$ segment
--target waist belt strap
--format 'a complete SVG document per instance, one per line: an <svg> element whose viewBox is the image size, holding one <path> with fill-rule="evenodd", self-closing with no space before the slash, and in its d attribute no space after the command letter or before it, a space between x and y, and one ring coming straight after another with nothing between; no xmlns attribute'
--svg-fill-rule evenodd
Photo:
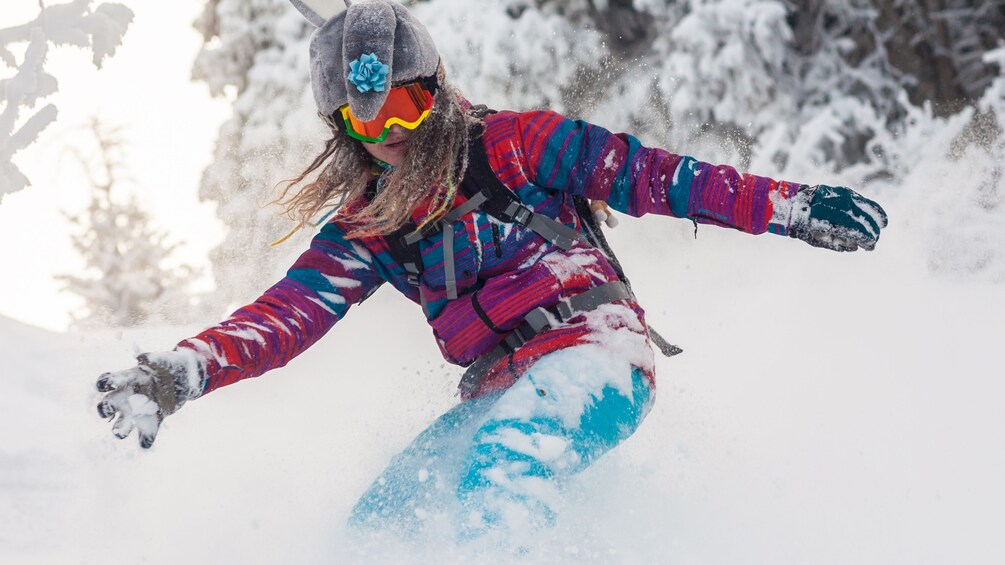
<svg viewBox="0 0 1005 565"><path fill-rule="evenodd" d="M509 333L499 345L476 359L466 370L459 383L459 389L463 395L469 395L478 389L490 369L507 356L511 354L538 335L550 329L558 323L565 323L580 314L591 311L602 305L631 298L631 294L625 283L614 280L563 300L551 308L539 307L528 313L522 324Z"/></svg>

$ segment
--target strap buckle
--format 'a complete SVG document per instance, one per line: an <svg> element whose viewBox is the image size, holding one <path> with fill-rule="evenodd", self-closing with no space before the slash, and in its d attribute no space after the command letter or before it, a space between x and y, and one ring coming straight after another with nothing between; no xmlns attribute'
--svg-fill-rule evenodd
<svg viewBox="0 0 1005 565"><path fill-rule="evenodd" d="M420 283L419 278L421 273L417 265L411 262L402 263L402 266L406 272L406 280L408 284L414 287L419 287Z"/></svg>
<svg viewBox="0 0 1005 565"><path fill-rule="evenodd" d="M538 307L526 315L523 323L512 331L502 342L510 354L514 352L538 335L550 329L552 324L548 310L542 307Z"/></svg>
<svg viewBox="0 0 1005 565"><path fill-rule="evenodd" d="M411 232L402 236L402 240L406 246L414 245L420 241L441 231L443 227L441 222L433 222L421 228L418 228Z"/></svg>
<svg viewBox="0 0 1005 565"><path fill-rule="evenodd" d="M518 202L512 202L505 211L511 218L513 222L523 227L526 227L532 219L535 214L532 209Z"/></svg>
<svg viewBox="0 0 1005 565"><path fill-rule="evenodd" d="M568 299L563 299L554 306L555 309L560 319L564 321L568 321L580 312L576 310Z"/></svg>
<svg viewBox="0 0 1005 565"><path fill-rule="evenodd" d="M512 331L500 344L505 350L507 354L513 353L524 345L534 337L533 333L528 332L529 329L523 324Z"/></svg>

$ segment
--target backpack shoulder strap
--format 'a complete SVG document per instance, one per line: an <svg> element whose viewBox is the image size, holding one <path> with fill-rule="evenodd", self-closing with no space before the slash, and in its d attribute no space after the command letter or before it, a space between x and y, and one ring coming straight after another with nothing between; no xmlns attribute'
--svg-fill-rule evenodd
<svg viewBox="0 0 1005 565"><path fill-rule="evenodd" d="M531 230L546 240L563 249L568 250L578 241L583 239L579 232L552 218L536 213L529 207L523 204L517 195L500 181L491 166L482 136L483 124L471 137L469 144L468 166L462 183L461 189L468 198L474 198L480 193L484 199L481 209L498 220L508 223L515 223Z"/></svg>

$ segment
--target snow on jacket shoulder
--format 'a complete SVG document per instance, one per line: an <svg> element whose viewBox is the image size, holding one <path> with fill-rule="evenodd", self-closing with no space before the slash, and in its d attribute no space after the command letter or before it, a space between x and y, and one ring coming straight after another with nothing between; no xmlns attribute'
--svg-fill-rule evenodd
<svg viewBox="0 0 1005 565"><path fill-rule="evenodd" d="M773 199L791 197L799 185L739 173L731 167L715 166L659 149L645 147L629 134L615 134L586 122L569 120L552 111L500 112L486 116L482 140L492 171L534 211L579 228L572 195L607 201L614 209L637 217L651 212L731 227L755 234L769 230ZM456 220L452 234L458 300L447 300L442 231L419 243L424 268L420 280L429 323L446 360L465 366L492 348L534 308L555 306L562 299L618 278L605 256L583 242L563 251L524 228L502 222L477 209ZM285 277L253 303L234 312L226 321L178 344L198 352L206 361L206 392L286 364L327 332L354 303L361 302L386 280L416 304L420 301L419 291L409 283L404 268L391 255L386 239L378 236L347 240L344 218L338 214L322 229ZM493 387L505 386L528 364L545 353L586 341L603 341L616 331L622 348L626 337L640 347L636 363L651 373L652 360L641 307L627 300L619 308L604 308L536 337L508 361L509 378L488 378Z"/></svg>

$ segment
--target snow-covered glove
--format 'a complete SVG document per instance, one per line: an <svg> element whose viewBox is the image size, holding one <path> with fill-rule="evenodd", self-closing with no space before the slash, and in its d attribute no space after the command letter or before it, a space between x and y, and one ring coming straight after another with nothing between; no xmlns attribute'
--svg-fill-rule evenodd
<svg viewBox="0 0 1005 565"><path fill-rule="evenodd" d="M793 198L789 235L804 241L815 247L821 247L837 251L855 251L859 248L873 251L882 230L888 223L887 214L879 204L847 188L819 185L800 190Z"/></svg>
<svg viewBox="0 0 1005 565"><path fill-rule="evenodd" d="M200 395L204 371L201 363L192 351L179 350L160 353L147 353L137 356L138 366L126 370L102 374L96 382L98 391L106 393L97 405L99 416L111 420L116 414L120 415L113 425L113 433L122 440L136 428L141 447L148 448L152 445L163 419L176 411L187 401Z"/></svg>

